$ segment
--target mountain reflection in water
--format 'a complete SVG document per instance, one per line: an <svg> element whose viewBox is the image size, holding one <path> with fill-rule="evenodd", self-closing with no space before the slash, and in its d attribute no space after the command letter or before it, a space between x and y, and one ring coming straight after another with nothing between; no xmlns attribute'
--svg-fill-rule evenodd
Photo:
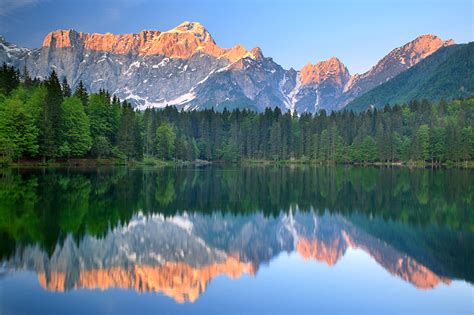
<svg viewBox="0 0 474 315"><path fill-rule="evenodd" d="M43 289L60 292L82 288L105 290L111 288L133 289L138 292L160 292L180 303L196 301L215 277L222 275L235 279L245 274L258 277L259 268L282 253L297 253L306 260L313 260L332 266L338 263L349 248L360 249L369 255L388 272L420 289L431 289L442 283L449 285L452 279L461 279L472 283L473 234L469 198L459 199L458 193L472 196L471 175L451 170L430 171L422 170L328 168L302 169L280 168L218 169L207 169L146 171L142 170L108 170L100 172L77 171L71 172L56 171L48 173L28 172L3 174L0 189L0 206L3 220L0 232L4 236L2 243L2 267L6 271L34 270ZM453 182L456 186L445 190Z"/></svg>

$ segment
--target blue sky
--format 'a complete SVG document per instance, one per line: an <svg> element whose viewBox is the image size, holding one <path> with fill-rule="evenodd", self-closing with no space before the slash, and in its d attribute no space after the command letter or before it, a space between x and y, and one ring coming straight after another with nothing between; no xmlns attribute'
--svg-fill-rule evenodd
<svg viewBox="0 0 474 315"><path fill-rule="evenodd" d="M28 47L40 47L43 37L50 31L62 28L70 28L86 32L136 33L144 29L168 30L186 20L200 22L206 27L220 46L228 48L240 42L249 49L255 46L261 47L265 56L269 56L286 68L300 68L309 61L315 62L336 56L348 67L351 73L366 71L378 60L392 49L398 47L422 34L433 33L445 39L452 38L459 43L473 41L474 10L472 0L386 0L339 1L281 0L199 0L61 0L0 0L0 32L9 41Z"/></svg>

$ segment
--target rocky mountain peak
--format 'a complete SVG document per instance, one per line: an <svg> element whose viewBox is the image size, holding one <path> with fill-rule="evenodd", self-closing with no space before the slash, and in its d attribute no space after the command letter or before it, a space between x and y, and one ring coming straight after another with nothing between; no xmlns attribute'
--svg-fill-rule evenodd
<svg viewBox="0 0 474 315"><path fill-rule="evenodd" d="M72 47L76 44L78 40L83 38L84 34L76 31L72 29L64 30L66 29L60 29L47 34L43 41L43 47L52 47L59 48Z"/></svg>
<svg viewBox="0 0 474 315"><path fill-rule="evenodd" d="M344 89L347 94L344 100L340 103L339 108L344 107L349 101L371 89L389 80L397 75L401 72L411 67L443 47L454 44L454 40L450 39L445 41L437 36L430 34L426 34L420 36L400 47L393 49L368 71L362 74L356 74L351 77Z"/></svg>
<svg viewBox="0 0 474 315"><path fill-rule="evenodd" d="M178 33L182 32L191 33L197 37L203 39L209 39L210 35L206 28L201 24L198 22L193 22L185 21L176 27L168 31L168 32L173 33L173 32Z"/></svg>
<svg viewBox="0 0 474 315"><path fill-rule="evenodd" d="M231 48L223 48L217 45L210 34L203 25L197 22L191 22L187 21L168 31L148 30L144 30L137 34L114 34L108 33L104 34L94 33L93 34L78 32L72 29L66 30L57 30L49 33L45 38L43 42L43 47L54 48L63 48L82 47L89 50L95 51L106 52L122 55L126 54L139 55L163 55L169 58L174 58L187 59L197 53L203 53L216 58L225 58L232 62L249 55L259 59L262 55L258 48L252 52L248 52L242 45L237 45Z"/></svg>
<svg viewBox="0 0 474 315"><path fill-rule="evenodd" d="M412 41L399 48L394 50L393 52L399 59L401 63L411 66L417 63L442 47L454 44L454 41L451 39L444 41L437 36L430 34L426 34L418 37Z"/></svg>
<svg viewBox="0 0 474 315"><path fill-rule="evenodd" d="M263 55L262 51L260 47L255 47L250 50L249 55L254 59L259 60L264 58Z"/></svg>
<svg viewBox="0 0 474 315"><path fill-rule="evenodd" d="M314 65L309 62L302 68L300 72L300 76L301 84L304 85L319 84L326 81L330 81L340 86L344 86L350 77L349 72L343 63L339 59L335 57L331 57L329 60L321 61Z"/></svg>
<svg viewBox="0 0 474 315"><path fill-rule="evenodd" d="M377 63L377 64L369 70L369 71L359 76L364 77L385 71L390 67L402 68L402 70L407 69L433 53L442 47L454 44L454 41L451 39L444 41L437 36L430 34L422 35L402 46L394 49Z"/></svg>

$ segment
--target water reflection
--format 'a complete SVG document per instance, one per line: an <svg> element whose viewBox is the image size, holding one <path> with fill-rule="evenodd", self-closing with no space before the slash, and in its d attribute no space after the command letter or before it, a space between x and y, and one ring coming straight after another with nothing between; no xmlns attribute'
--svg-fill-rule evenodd
<svg viewBox="0 0 474 315"><path fill-rule="evenodd" d="M195 302L215 276L224 275L234 279L246 274L257 276L260 268L282 253L294 252L308 260L314 260L334 267L351 247L364 251L389 273L421 289L431 289L442 283L449 285L453 278L473 282L473 186L470 172L454 170L424 170L357 168L258 168L228 169L211 168L155 171L122 169L91 171L10 171L3 173L0 183L0 222L2 265L6 273L22 270L34 270L43 289L61 292L79 288L95 289L124 288L142 292L161 292L179 302Z"/></svg>

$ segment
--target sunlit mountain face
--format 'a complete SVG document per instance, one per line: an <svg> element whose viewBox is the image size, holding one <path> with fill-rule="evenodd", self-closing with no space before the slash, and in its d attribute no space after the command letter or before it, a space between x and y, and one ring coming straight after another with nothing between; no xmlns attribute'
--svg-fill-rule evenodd
<svg viewBox="0 0 474 315"><path fill-rule="evenodd" d="M140 293L161 293L179 303L197 302L217 277L224 276L238 281L245 275L257 281L263 269L271 269L274 262L284 255L297 255L307 262L325 265L332 269L344 264L348 251L362 252L393 278L406 283L418 290L431 290L441 286L450 287L454 281L473 282L472 264L474 237L471 210L471 176L469 172L454 170L437 171L375 168L255 168L223 169L214 167L205 169L176 169L150 170L111 169L63 171L8 171L0 177L1 245L1 266L5 278L23 272L33 271L43 290L55 292L75 291L82 289L125 289Z"/></svg>

